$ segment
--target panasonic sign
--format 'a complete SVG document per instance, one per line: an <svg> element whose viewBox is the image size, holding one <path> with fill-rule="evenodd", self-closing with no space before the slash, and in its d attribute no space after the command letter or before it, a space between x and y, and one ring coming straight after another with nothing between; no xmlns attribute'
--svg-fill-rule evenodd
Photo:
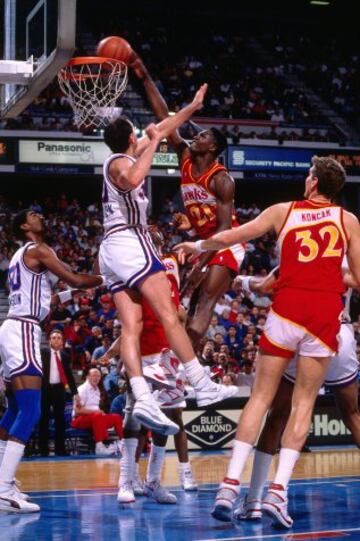
<svg viewBox="0 0 360 541"><path fill-rule="evenodd" d="M51 140L19 140L19 159L20 163L66 164L83 165L102 165L105 160L110 154L108 147L101 141Z"/></svg>

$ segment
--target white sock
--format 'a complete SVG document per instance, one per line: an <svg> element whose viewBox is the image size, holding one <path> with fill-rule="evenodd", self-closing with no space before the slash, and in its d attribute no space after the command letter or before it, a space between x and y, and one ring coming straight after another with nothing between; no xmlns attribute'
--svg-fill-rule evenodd
<svg viewBox="0 0 360 541"><path fill-rule="evenodd" d="M182 472L191 470L191 466L189 462L183 463L180 462L179 465L180 469Z"/></svg>
<svg viewBox="0 0 360 541"><path fill-rule="evenodd" d="M290 479L294 469L296 463L300 455L300 452L292 449L287 448L283 448L280 450L278 467L276 473L273 483L282 486L286 491Z"/></svg>
<svg viewBox="0 0 360 541"><path fill-rule="evenodd" d="M15 477L16 472L24 452L25 446L24 444L9 440L6 442L6 446L2 462L0 468L0 485L4 485L2 490L8 490L10 487Z"/></svg>
<svg viewBox="0 0 360 541"><path fill-rule="evenodd" d="M184 368L187 378L192 386L196 389L201 389L209 382L209 377L205 371L203 366L202 366L197 358L193 358L195 359L183 364Z"/></svg>
<svg viewBox="0 0 360 541"><path fill-rule="evenodd" d="M156 481L160 483L161 479L161 474L164 461L165 457L165 451L166 451L165 447L160 447L153 444L152 443L148 465L146 479L148 483Z"/></svg>
<svg viewBox="0 0 360 541"><path fill-rule="evenodd" d="M1 467L2 462L6 447L7 441L4 440L0 440L0 465Z"/></svg>
<svg viewBox="0 0 360 541"><path fill-rule="evenodd" d="M138 443L138 438L124 438L122 444L122 457L120 461L120 467L119 486L120 486L128 482L132 482L135 471L135 456Z"/></svg>
<svg viewBox="0 0 360 541"><path fill-rule="evenodd" d="M260 450L255 450L254 460L253 464L251 480L248 495L248 500L261 500L264 487L268 477L268 474L273 457L273 455L259 451Z"/></svg>
<svg viewBox="0 0 360 541"><path fill-rule="evenodd" d="M253 448L252 445L242 441L234 440L232 455L229 463L226 477L224 480L225 484L227 479L240 481L243 470L245 466L247 460Z"/></svg>
<svg viewBox="0 0 360 541"><path fill-rule="evenodd" d="M135 461L134 478L140 478L139 463L136 463Z"/></svg>
<svg viewBox="0 0 360 541"><path fill-rule="evenodd" d="M141 376L136 376L138 377L134 377L130 378L130 382L132 390L135 400L137 400L144 396L145 399L145 395L151 395L151 392L149 387L145 379Z"/></svg>

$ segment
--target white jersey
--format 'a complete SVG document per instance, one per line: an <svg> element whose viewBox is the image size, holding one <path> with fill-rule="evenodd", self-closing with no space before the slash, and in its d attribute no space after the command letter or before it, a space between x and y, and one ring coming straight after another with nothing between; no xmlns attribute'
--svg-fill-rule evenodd
<svg viewBox="0 0 360 541"><path fill-rule="evenodd" d="M144 184L145 180L136 188L132 190L122 190L113 184L109 175L109 168L112 161L122 157L126 158L135 163L136 161L134 157L124 154L119 153L110 155L104 162L103 171L103 190L102 195L103 217L103 222L105 233L114 232L119 227L120 230L127 226L147 226L147 216L148 200L144 191Z"/></svg>
<svg viewBox="0 0 360 541"><path fill-rule="evenodd" d="M16 251L10 262L8 274L10 291L9 298L9 308L8 317L15 317L30 318L41 322L48 314L50 310L52 283L51 279L52 275L48 270L38 273L31 270L26 266L24 259L24 253L37 245L33 242L27 242L24 246Z"/></svg>

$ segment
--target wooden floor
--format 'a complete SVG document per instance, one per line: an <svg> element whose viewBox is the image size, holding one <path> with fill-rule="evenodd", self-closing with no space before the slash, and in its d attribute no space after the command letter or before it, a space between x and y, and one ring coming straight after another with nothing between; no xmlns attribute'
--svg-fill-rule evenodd
<svg viewBox="0 0 360 541"><path fill-rule="evenodd" d="M22 483L22 490L27 491L66 490L96 488L113 488L117 486L119 471L119 459L106 459L60 460L26 460L21 464L18 476ZM342 450L318 451L302 454L295 470L294 479L300 479L316 477L322 478L338 476L343 477L359 475L360 469L360 454L358 450L354 448ZM194 475L199 484L217 483L221 481L224 476L228 462L229 452L225 454L204 454L192 453L190 457ZM179 484L176 454L168 453L164 470L164 484L174 486ZM252 463L251 457L243 477L243 482L249 482ZM146 467L146 459L141 459L141 472L144 477ZM276 457L269 477L272 478L277 461Z"/></svg>

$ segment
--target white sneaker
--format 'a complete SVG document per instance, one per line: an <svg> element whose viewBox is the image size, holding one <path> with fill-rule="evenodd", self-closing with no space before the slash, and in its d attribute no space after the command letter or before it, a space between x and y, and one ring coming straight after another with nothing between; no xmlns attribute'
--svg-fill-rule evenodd
<svg viewBox="0 0 360 541"><path fill-rule="evenodd" d="M218 384L214 382L207 376L207 383L200 389L194 388L196 397L197 405L201 407L213 404L233 397L238 396L239 390L238 386L232 385L226 385Z"/></svg>
<svg viewBox="0 0 360 541"><path fill-rule="evenodd" d="M171 493L157 481L150 482L152 483L145 482L144 490L144 494L149 497L153 498L157 503L166 504L177 504L177 499L175 495Z"/></svg>
<svg viewBox="0 0 360 541"><path fill-rule="evenodd" d="M234 518L237 520L252 520L261 519L262 517L261 500L249 499L247 494L241 502L239 506L235 509L234 514Z"/></svg>
<svg viewBox="0 0 360 541"><path fill-rule="evenodd" d="M238 497L240 490L240 483L236 481L230 480L225 478L223 482L221 483L216 495L215 504L211 514L215 519L226 522L231 522L233 515L233 510L235 502Z"/></svg>
<svg viewBox="0 0 360 541"><path fill-rule="evenodd" d="M135 496L144 496L145 494L145 489L143 480L139 477L141 476L135 476L135 478L133 480L132 485Z"/></svg>
<svg viewBox="0 0 360 541"><path fill-rule="evenodd" d="M0 510L5 511L9 513L28 513L39 512L40 508L37 504L29 502L23 499L16 490L12 486L11 490L0 492Z"/></svg>
<svg viewBox="0 0 360 541"><path fill-rule="evenodd" d="M165 435L173 435L179 432L179 426L173 422L162 412L152 396L146 395L146 398L137 400L134 406L132 414L140 423L155 432Z"/></svg>
<svg viewBox="0 0 360 541"><path fill-rule="evenodd" d="M185 389L182 383L179 383L176 388L170 389L163 389L159 391L155 391L153 394L155 400L161 409L167 408L180 407L186 407L185 394Z"/></svg>
<svg viewBox="0 0 360 541"><path fill-rule="evenodd" d="M97 455L101 455L108 456L115 455L116 451L114 447L113 447L111 443L108 447L102 442L97 442L95 448L95 454Z"/></svg>
<svg viewBox="0 0 360 541"><path fill-rule="evenodd" d="M131 482L127 482L122 485L120 485L117 498L118 503L126 504L127 503L134 503L135 501L135 497L133 488Z"/></svg>
<svg viewBox="0 0 360 541"><path fill-rule="evenodd" d="M188 469L184 470L180 469L180 479L182 487L184 491L197 491L198 487L196 482L193 477L193 475L191 469Z"/></svg>
<svg viewBox="0 0 360 541"><path fill-rule="evenodd" d="M18 493L21 498L26 501L30 501L31 498L30 497L28 494L21 492L19 486L20 488L21 483L19 483L15 478L12 483L13 489L14 489L16 493Z"/></svg>
<svg viewBox="0 0 360 541"><path fill-rule="evenodd" d="M262 503L262 510L264 511L274 519L274 523L283 527L287 528L291 528L293 521L288 512L288 504L287 491L281 486L273 483L269 486L269 490Z"/></svg>
<svg viewBox="0 0 360 541"><path fill-rule="evenodd" d="M143 369L143 374L146 380L152 383L155 383L159 385L164 388L168 388L170 389L175 388L176 384L175 380L168 379L162 366L158 363L153 363L155 364L145 366Z"/></svg>

